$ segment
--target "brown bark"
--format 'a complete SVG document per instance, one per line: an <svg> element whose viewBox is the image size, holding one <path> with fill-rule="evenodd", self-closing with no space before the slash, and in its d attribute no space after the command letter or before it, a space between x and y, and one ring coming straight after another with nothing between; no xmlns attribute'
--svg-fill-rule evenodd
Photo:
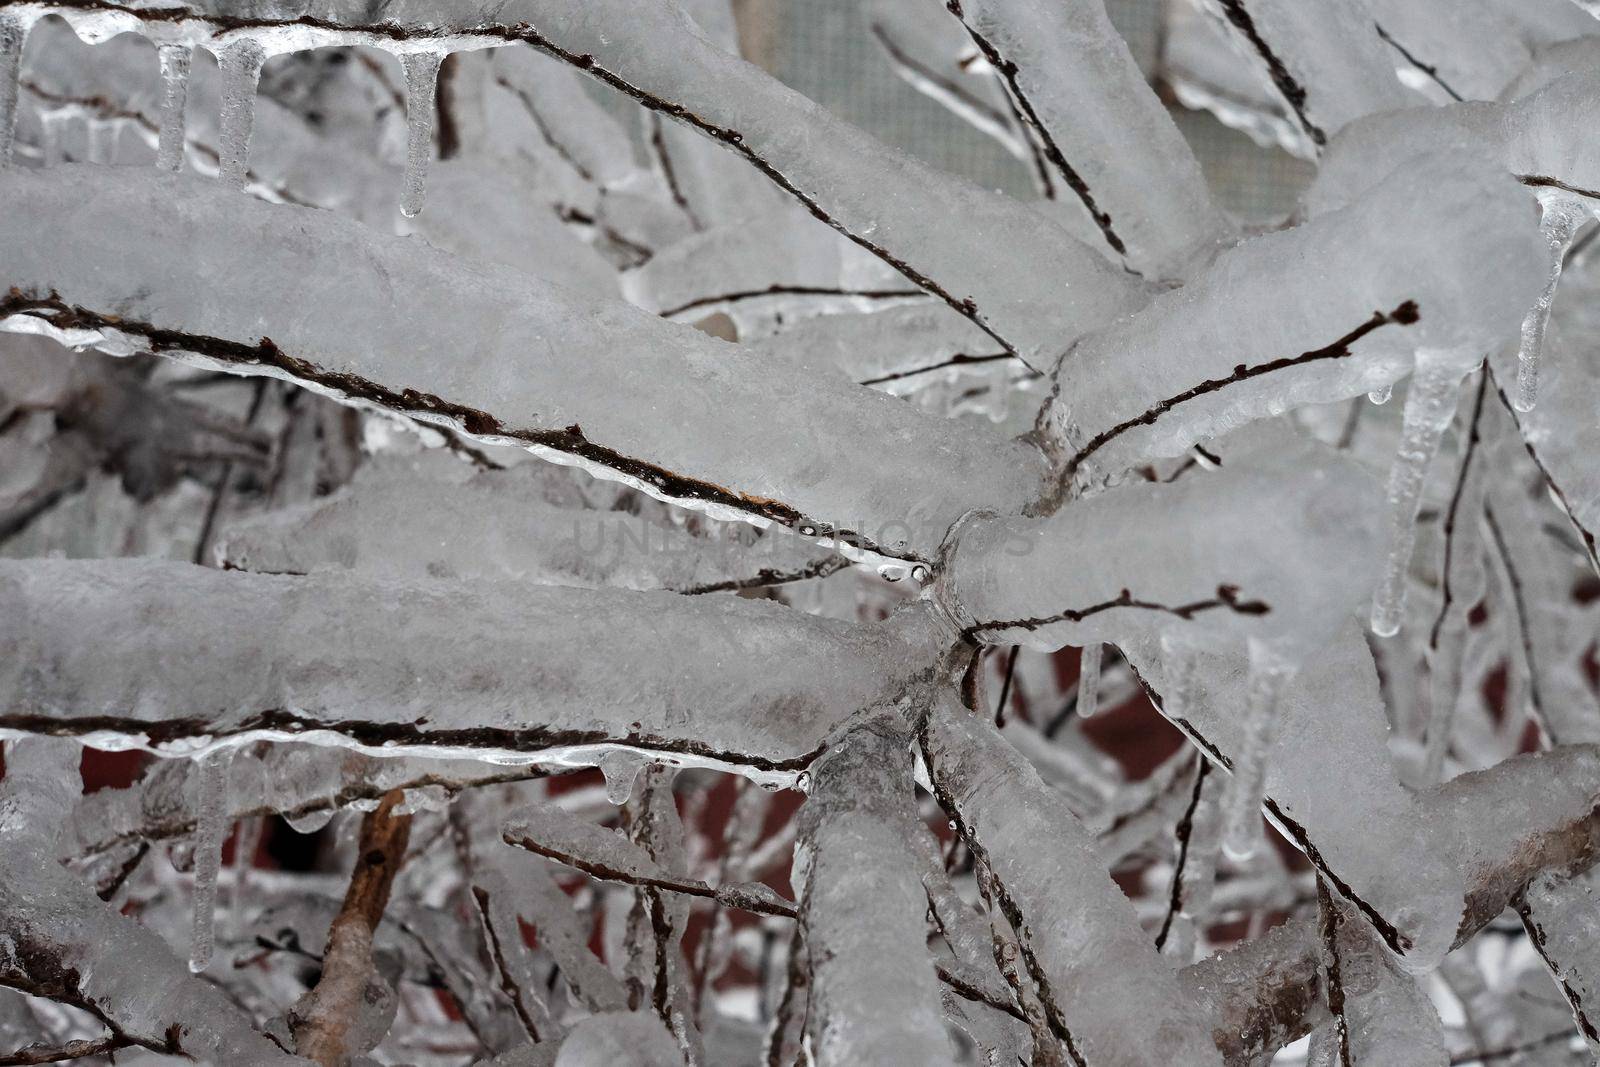
<svg viewBox="0 0 1600 1067"><path fill-rule="evenodd" d="M372 939L387 904L392 884L405 856L412 816L393 816L392 811L403 795L398 789L386 794L377 809L366 814L361 826L356 863L340 910L330 927L321 977L310 995L311 1009L296 1030L296 1052L326 1067L342 1067L350 1060L345 1040L372 974Z"/></svg>

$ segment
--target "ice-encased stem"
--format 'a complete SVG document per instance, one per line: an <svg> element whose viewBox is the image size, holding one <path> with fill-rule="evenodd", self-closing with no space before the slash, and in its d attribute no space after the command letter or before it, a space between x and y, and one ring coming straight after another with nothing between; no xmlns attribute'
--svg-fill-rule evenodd
<svg viewBox="0 0 1600 1067"><path fill-rule="evenodd" d="M1279 699L1285 684L1293 670L1273 649L1253 639L1250 644L1247 702L1242 742L1233 763L1233 776L1226 803L1223 849L1234 860L1247 859L1255 853L1262 841L1262 821L1260 811L1264 799L1267 762L1275 732Z"/></svg>
<svg viewBox="0 0 1600 1067"><path fill-rule="evenodd" d="M1518 356L1517 388L1512 405L1522 412L1533 410L1537 399L1539 365L1551 307L1560 280L1565 255L1578 231L1589 217L1589 211L1581 199L1568 195L1541 196L1541 232L1548 243L1550 254L1549 269L1544 288L1522 323Z"/></svg>
<svg viewBox="0 0 1600 1067"><path fill-rule="evenodd" d="M253 131L255 100L259 78L265 59L264 49L256 41L246 38L225 46L217 57L223 80L223 98L220 120L220 153L219 175L224 184L241 189L247 182L249 142Z"/></svg>
<svg viewBox="0 0 1600 1067"><path fill-rule="evenodd" d="M400 210L405 217L415 217L422 209L425 197L427 168L433 152L433 130L436 106L437 78L444 55L438 52L405 53L401 58L407 91L407 153Z"/></svg>
<svg viewBox="0 0 1600 1067"><path fill-rule="evenodd" d="M214 944L214 917L222 848L227 830L226 780L228 765L233 757L230 749L200 757L194 770L198 776L194 798L196 809L196 828L194 834L193 914L189 970L194 973L205 972L211 961Z"/></svg>
<svg viewBox="0 0 1600 1067"><path fill-rule="evenodd" d="M167 171L177 171L181 168L184 157L187 93L193 50L192 46L177 44L163 44L157 49L162 87L162 99L157 160L157 167Z"/></svg>
<svg viewBox="0 0 1600 1067"><path fill-rule="evenodd" d="M1390 542L1383 573L1372 605L1371 628L1379 636L1390 636L1398 632L1405 602L1405 579L1415 540L1415 524L1427 470L1453 417L1456 407L1459 382L1472 367L1453 352L1419 350L1416 355L1416 368L1404 404L1401 442L1389 473L1387 496L1390 513Z"/></svg>
<svg viewBox="0 0 1600 1067"><path fill-rule="evenodd" d="M13 14L0 14L0 167L9 165L12 153L22 54L29 25Z"/></svg>
<svg viewBox="0 0 1600 1067"><path fill-rule="evenodd" d="M1101 672L1103 660L1103 645L1097 642L1082 648L1080 661L1077 696L1077 708L1079 716L1086 718L1093 716L1098 709Z"/></svg>

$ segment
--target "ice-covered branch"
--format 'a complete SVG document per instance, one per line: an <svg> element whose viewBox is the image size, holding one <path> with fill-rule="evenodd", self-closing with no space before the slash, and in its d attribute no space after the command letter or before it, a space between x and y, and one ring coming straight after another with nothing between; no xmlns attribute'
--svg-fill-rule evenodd
<svg viewBox="0 0 1600 1067"><path fill-rule="evenodd" d="M170 747L267 737L362 747L593 765L608 748L624 747L670 761L722 765L774 781L790 781L814 758L829 730L852 709L891 695L921 668L920 624L909 619L864 628L825 620L761 601L542 587L496 580L383 583L332 573L310 577L261 576L152 561L32 561L0 563L5 648L13 650L0 681L0 730L94 736L123 745ZM735 662L726 658L732 646L746 650Z"/></svg>
<svg viewBox="0 0 1600 1067"><path fill-rule="evenodd" d="M1466 905L1453 940L1457 948L1504 911L1527 883L1544 871L1578 873L1600 862L1600 748L1587 744L1516 757L1486 771L1467 773L1427 793L1422 800L1422 821L1460 842L1457 861L1467 883ZM1326 1016L1320 985L1319 949L1314 917L1303 915L1263 937L1185 968L1181 978L1185 990L1209 1004L1213 1036L1229 1063L1245 1064L1306 1034Z"/></svg>
<svg viewBox="0 0 1600 1067"><path fill-rule="evenodd" d="M1542 272L1539 235L1528 219L1528 194L1483 158L1453 154L1425 157L1394 173L1358 202L1289 230L1252 238L1221 255L1200 278L1156 299L1145 312L1081 343L1065 357L1056 373L1057 394L1040 417L1066 472L1084 482L1115 474L1144 459L1179 455L1196 442L1300 404L1329 402L1376 389L1411 373L1416 350L1453 352L1474 360L1511 335L1536 294Z"/></svg>
<svg viewBox="0 0 1600 1067"><path fill-rule="evenodd" d="M810 796L802 811L797 850L801 904L800 922L812 974L809 1031L813 1056L822 1064L905 1062L940 1064L955 1061L938 1009L938 982L926 942L923 917L929 905L921 881L912 799L910 739L901 711L888 707L873 719L835 739L813 769Z"/></svg>
<svg viewBox="0 0 1600 1067"><path fill-rule="evenodd" d="M894 400L844 383L807 375L625 306L537 285L520 273L462 260L327 214L309 223L299 210L238 198L217 184L116 168L54 168L47 178L11 170L1 183L9 203L0 240L9 250L0 305L10 330L50 330L62 339L118 352L153 351L233 372L288 378L358 405L375 405L606 474L661 497L763 524L776 523L901 559L929 559L952 521L974 504L1014 511L1037 493L1042 463L1028 446L923 414ZM851 477L824 476L817 463L827 456L852 456ZM181 258L168 255L174 240L185 248Z"/></svg>
<svg viewBox="0 0 1600 1067"><path fill-rule="evenodd" d="M1050 1029L1075 1064L1213 1063L1217 1058L1195 1008L1136 921L1127 901L1100 864L1093 840L1055 792L989 723L946 698L936 705L919 732L918 747L932 790L965 842L992 872L998 904L1018 936L1022 962L1046 1013Z"/></svg>
<svg viewBox="0 0 1600 1067"><path fill-rule="evenodd" d="M1048 4L1017 0L949 0L947 7L961 21L986 60L998 74L1027 124L1032 128L1056 177L1082 203L1109 248L1137 269L1158 277L1183 277L1193 258L1204 258L1217 243L1231 234L1232 226L1213 204L1194 155L1147 83L1122 38L1112 26L1101 0Z"/></svg>

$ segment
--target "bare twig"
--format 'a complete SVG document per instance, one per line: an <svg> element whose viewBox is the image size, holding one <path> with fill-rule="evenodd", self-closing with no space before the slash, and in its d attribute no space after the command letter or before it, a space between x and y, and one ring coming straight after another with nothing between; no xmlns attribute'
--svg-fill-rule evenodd
<svg viewBox="0 0 1600 1067"><path fill-rule="evenodd" d="M395 816L392 812L404 794L395 789L384 796L378 808L363 818L354 870L342 905L330 928L321 976L311 995L311 1009L295 1032L298 1053L326 1067L341 1067L348 1059L346 1038L372 973L372 938L386 908L393 881L405 857L412 816Z"/></svg>

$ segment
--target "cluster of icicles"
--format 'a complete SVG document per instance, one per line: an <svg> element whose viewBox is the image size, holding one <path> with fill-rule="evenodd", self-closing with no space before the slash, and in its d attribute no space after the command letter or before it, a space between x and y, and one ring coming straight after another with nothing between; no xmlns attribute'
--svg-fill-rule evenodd
<svg viewBox="0 0 1600 1067"><path fill-rule="evenodd" d="M249 177L248 160L258 82L269 52L260 39L247 33L234 33L214 50L224 87L219 127L219 178L231 187L244 189ZM437 77L446 53L442 51L399 51L407 93L407 150L400 209L409 218L421 212L425 198L427 166L432 154ZM178 172L184 163L188 85L195 44L185 42L157 42L162 98L156 166L170 172ZM32 9L0 13L0 166L10 164L23 49L30 29L46 12ZM115 23L103 28L91 17L60 11L83 40L94 44L130 27Z"/></svg>

